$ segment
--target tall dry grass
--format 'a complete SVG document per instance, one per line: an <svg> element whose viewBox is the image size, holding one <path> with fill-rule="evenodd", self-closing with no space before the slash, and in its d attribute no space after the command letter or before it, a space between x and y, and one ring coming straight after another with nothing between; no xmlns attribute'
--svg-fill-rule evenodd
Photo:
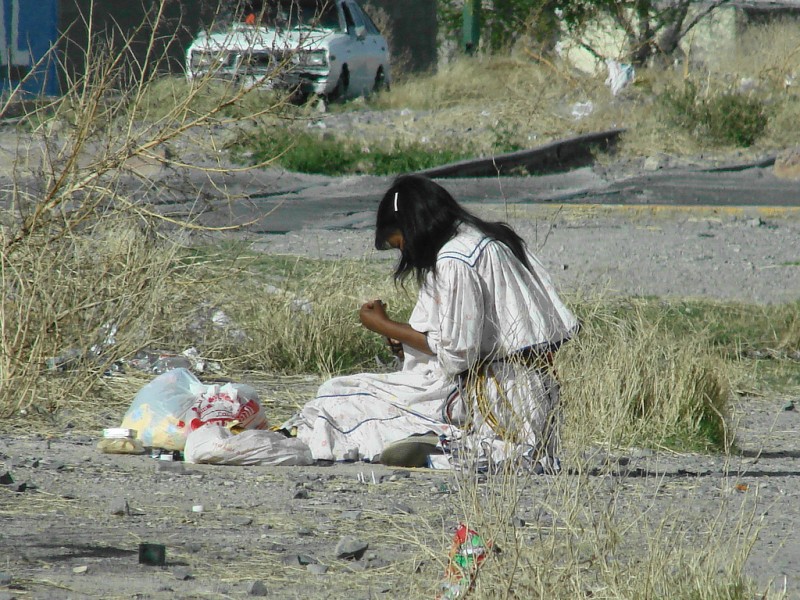
<svg viewBox="0 0 800 600"><path fill-rule="evenodd" d="M479 598L692 598L741 600L752 597L777 598L781 594L760 592L744 573L744 564L759 532L754 502L714 490L699 481L688 481L672 489L665 479L655 473L633 479L624 475L586 476L586 471L555 477L521 477L515 473L489 474L483 481L471 475L454 475L453 516L461 519L495 547L477 573L472 597Z"/></svg>
<svg viewBox="0 0 800 600"><path fill-rule="evenodd" d="M655 321L634 303L624 318L602 313L604 307L597 305L591 319L584 320L584 328L575 343L567 346L559 357L559 369L564 382L564 400L569 421L568 432L579 441L596 440L618 446L659 446L726 451L733 442L733 434L727 422L728 407L732 397L728 367L702 334L680 335L670 330L665 323Z"/></svg>
<svg viewBox="0 0 800 600"><path fill-rule="evenodd" d="M5 165L0 234L0 276L3 286L0 320L0 415L52 413L66 401L90 398L98 376L114 362L153 342L162 328L171 328L169 310L192 277L176 260L176 244L163 236L163 231L200 229L190 217L177 220L155 211L146 199L153 190L165 186L165 168L188 168L169 149L171 143L244 118L277 112L285 100L278 97L271 102L247 103L251 91L231 84L210 103L207 99L212 79L197 80L154 108L152 90L161 86L157 73L168 57L157 49L167 0L156 1L139 29L151 31L145 64L138 62L128 43L114 45L109 36L126 34L95 31L92 7L83 16L89 35L84 57L85 71L68 80L61 96L48 102L23 103L21 85L5 97L0 113L17 103L28 110L19 120L16 158L12 165ZM200 193L189 186L179 191L188 199ZM210 172L220 170L213 165L201 167Z"/></svg>

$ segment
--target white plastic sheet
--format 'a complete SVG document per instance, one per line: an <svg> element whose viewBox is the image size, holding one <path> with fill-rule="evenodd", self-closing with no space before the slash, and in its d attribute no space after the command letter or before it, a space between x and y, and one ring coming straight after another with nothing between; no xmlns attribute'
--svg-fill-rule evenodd
<svg viewBox="0 0 800 600"><path fill-rule="evenodd" d="M188 434L184 450L184 458L187 463L201 463L223 465L252 465L297 466L311 465L314 461L307 445L295 438L289 438L279 433L266 430L247 430L235 435L225 427L217 425L206 425Z"/></svg>

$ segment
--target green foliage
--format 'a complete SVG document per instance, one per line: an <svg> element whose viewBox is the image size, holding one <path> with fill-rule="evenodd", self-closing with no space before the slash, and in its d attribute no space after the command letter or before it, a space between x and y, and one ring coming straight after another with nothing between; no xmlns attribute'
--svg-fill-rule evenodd
<svg viewBox="0 0 800 600"><path fill-rule="evenodd" d="M335 139L322 138L303 132L293 134L283 129L275 129L244 142L240 149L251 148L252 160L258 163L274 158L278 164L291 171L330 175L343 175L355 173L385 175L422 170L466 158L467 154L459 150L432 147L428 144L416 143L401 144L398 140L389 148L371 148L366 150Z"/></svg>
<svg viewBox="0 0 800 600"><path fill-rule="evenodd" d="M681 86L669 86L658 98L668 119L675 125L684 129L699 139L708 138L712 143L746 147L753 145L766 128L768 123L768 118L764 102L756 97L729 91L701 94L693 82L687 81Z"/></svg>
<svg viewBox="0 0 800 600"><path fill-rule="evenodd" d="M509 49L524 37L545 43L551 39L558 26L555 16L553 3L549 1L523 0L493 0L483 3L480 16L482 47L493 53L500 53ZM463 3L451 0L439 0L440 23L449 36L461 40L462 16Z"/></svg>

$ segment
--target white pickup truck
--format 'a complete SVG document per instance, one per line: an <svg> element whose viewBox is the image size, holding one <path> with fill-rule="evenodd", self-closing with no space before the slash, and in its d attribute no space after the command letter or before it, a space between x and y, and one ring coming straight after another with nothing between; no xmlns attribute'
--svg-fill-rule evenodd
<svg viewBox="0 0 800 600"><path fill-rule="evenodd" d="M265 5L256 2L257 8L242 13L234 24L216 33L201 32L188 49L186 55L186 73L189 80L207 77L231 79L247 86L261 86L294 90L304 95L317 94L330 100L349 98L388 88L390 81L389 49L385 39L369 17L354 0L271 0Z"/></svg>

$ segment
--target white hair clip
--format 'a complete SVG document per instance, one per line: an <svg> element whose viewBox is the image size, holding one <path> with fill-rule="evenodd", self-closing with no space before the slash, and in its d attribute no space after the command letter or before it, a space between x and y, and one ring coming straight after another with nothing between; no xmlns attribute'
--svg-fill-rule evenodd
<svg viewBox="0 0 800 600"><path fill-rule="evenodd" d="M398 210L398 196L399 192L396 191L394 197L394 212L397 212Z"/></svg>

